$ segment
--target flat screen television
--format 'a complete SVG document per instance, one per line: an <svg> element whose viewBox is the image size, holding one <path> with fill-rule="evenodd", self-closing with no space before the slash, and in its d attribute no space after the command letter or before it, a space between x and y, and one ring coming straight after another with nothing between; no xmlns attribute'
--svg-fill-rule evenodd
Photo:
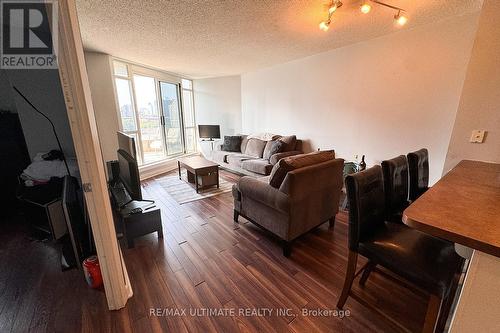
<svg viewBox="0 0 500 333"><path fill-rule="evenodd" d="M117 132L118 142L118 148L126 152L135 159L137 159L137 157L135 141L134 137L125 133L121 132Z"/></svg>
<svg viewBox="0 0 500 333"><path fill-rule="evenodd" d="M220 126L218 125L198 125L199 135L200 138L207 139L219 139L220 137Z"/></svg>
<svg viewBox="0 0 500 333"><path fill-rule="evenodd" d="M142 200L142 194L141 190L139 172L137 160L126 151L122 149L118 150L119 175L119 179L133 200Z"/></svg>

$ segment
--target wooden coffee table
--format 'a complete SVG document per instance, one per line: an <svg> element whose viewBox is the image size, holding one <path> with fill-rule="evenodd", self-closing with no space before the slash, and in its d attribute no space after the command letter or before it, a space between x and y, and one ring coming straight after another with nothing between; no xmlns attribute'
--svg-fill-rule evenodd
<svg viewBox="0 0 500 333"><path fill-rule="evenodd" d="M216 185L219 189L219 165L204 158L200 156L195 156L191 157L182 158L178 159L178 167L179 179L182 179L181 174L181 168L185 168L187 170L188 182L195 184L196 192L199 193L199 190L207 187Z"/></svg>

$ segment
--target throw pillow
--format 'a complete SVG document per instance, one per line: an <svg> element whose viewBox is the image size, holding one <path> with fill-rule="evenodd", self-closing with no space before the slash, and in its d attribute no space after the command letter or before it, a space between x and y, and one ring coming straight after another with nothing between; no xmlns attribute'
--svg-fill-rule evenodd
<svg viewBox="0 0 500 333"><path fill-rule="evenodd" d="M282 151L284 144L282 141L274 140L272 140L267 142L265 148L264 147L263 157L264 159L269 160L271 156L278 153Z"/></svg>
<svg viewBox="0 0 500 333"><path fill-rule="evenodd" d="M234 152L240 152L241 140L242 140L241 136L224 136L224 140L222 148L223 151Z"/></svg>
<svg viewBox="0 0 500 333"><path fill-rule="evenodd" d="M296 135L292 135L290 136L283 136L279 138L279 141L281 141L284 143L283 152L292 151L294 151L296 146Z"/></svg>
<svg viewBox="0 0 500 333"><path fill-rule="evenodd" d="M248 141L244 154L248 155L253 157L262 158L264 149L266 144L266 141L254 138L250 138Z"/></svg>
<svg viewBox="0 0 500 333"><path fill-rule="evenodd" d="M284 159L280 159L273 167L270 174L269 181L269 185L277 189L279 189L281 185L281 184L289 171L293 170L291 166L284 162Z"/></svg>

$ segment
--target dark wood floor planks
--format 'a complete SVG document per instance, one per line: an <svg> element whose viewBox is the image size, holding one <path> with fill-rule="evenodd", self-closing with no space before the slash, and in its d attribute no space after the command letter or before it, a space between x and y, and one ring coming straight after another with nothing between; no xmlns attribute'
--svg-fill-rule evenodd
<svg viewBox="0 0 500 333"><path fill-rule="evenodd" d="M81 271L60 272L58 251L49 244L29 240L25 229L2 224L0 238L0 332L215 332L395 332L399 329L351 298L345 304L351 315L342 319L330 316L303 316L302 310L334 309L342 287L347 259L347 213L339 212L334 230L329 229L327 223L296 241L291 258L284 258L277 239L240 217L239 225L232 221L232 194L228 193L180 205L166 193L157 180L153 178L143 183L143 196L155 200L163 213L164 237L161 241L153 234L137 239L135 249L122 249L135 295L121 311L108 311L103 291L87 289ZM382 310L403 326L406 331L420 332L425 313L427 298L425 293L410 290L395 281L375 272L363 288L356 281L352 289L365 300ZM238 310L255 309L289 309L294 313L273 314L266 316L240 316ZM190 311L206 309L233 310L236 316L191 316ZM186 315L155 316L150 314L151 309L186 310ZM221 176L232 183L240 177L222 170ZM359 268L365 262L360 259Z"/></svg>

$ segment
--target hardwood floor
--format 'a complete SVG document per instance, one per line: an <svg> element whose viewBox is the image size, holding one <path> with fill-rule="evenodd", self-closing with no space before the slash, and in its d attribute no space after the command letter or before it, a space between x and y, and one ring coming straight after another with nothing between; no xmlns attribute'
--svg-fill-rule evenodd
<svg viewBox="0 0 500 333"><path fill-rule="evenodd" d="M342 288L347 260L347 215L344 211L337 215L337 222L333 231L325 224L296 241L290 259L283 257L279 242L261 229L241 218L238 225L232 221L232 194L228 193L181 205L177 204L153 178L143 183L143 197L154 199L161 208L164 230L164 240L158 240L155 233L136 240L135 248L122 250L134 292L126 307L118 311L107 311L106 302L103 292L87 289L80 271L59 272L58 252L46 244L30 241L16 228L0 234L0 332L24 332L29 330L44 332L168 332L372 332L421 331L428 297L424 292L409 289L374 271L363 288L358 284L359 276L355 281L353 289L365 301L379 308L402 327L391 324L352 298L348 299L345 308L351 312L349 316L338 318L318 311L333 310ZM239 177L222 170L221 176L230 181L236 181ZM210 316L201 311L216 311ZM360 260L360 267L366 262Z"/></svg>

